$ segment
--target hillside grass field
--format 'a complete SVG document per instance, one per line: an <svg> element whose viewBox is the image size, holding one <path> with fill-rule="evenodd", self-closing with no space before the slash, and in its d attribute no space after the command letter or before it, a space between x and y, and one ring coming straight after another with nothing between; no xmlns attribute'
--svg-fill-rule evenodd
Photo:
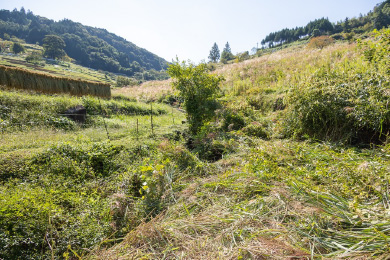
<svg viewBox="0 0 390 260"><path fill-rule="evenodd" d="M212 72L225 78L218 99L221 105L212 121L203 126L195 137L186 133L185 114L168 104L179 105L180 100L168 81L143 83L139 86L114 89L110 100L87 97L72 97L64 95L46 95L0 89L0 248L0 258L9 259L246 259L389 259L390 201L389 192L390 154L389 133L390 129L389 43L389 30L384 30L361 43L336 43L320 49L297 45L242 62L219 67ZM82 104L87 110L87 122L80 125L60 115L65 109Z"/></svg>

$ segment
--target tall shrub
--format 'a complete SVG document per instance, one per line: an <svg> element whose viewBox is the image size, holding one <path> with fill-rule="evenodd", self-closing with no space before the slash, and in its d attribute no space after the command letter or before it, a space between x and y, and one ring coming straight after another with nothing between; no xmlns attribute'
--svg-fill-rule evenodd
<svg viewBox="0 0 390 260"><path fill-rule="evenodd" d="M172 84L179 91L179 95L183 98L185 107L187 114L187 118L190 128L190 132L193 134L197 134L201 127L214 116L214 112L218 107L218 102L216 101L216 97L219 90L219 84L225 79L221 76L214 75L209 73L207 65L203 63L196 66L192 64L188 64L185 62L180 63L177 61L170 65L168 69L168 73L174 80Z"/></svg>

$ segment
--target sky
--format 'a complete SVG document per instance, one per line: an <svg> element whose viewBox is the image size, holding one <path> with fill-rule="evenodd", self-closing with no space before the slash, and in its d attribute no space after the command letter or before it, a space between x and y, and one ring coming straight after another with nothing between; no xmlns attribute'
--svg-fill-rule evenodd
<svg viewBox="0 0 390 260"><path fill-rule="evenodd" d="M24 7L26 11L30 10L35 14L57 21L66 18L92 27L103 28L169 61L176 60L190 60L196 63L206 60L215 41L221 52L228 41L233 54L248 51L260 44L261 40L270 33L285 28L294 28L298 26L303 26L315 19L326 17L332 22L343 20L347 17L351 18L367 13L384 0L191 0L65 0L0 0L0 9L14 10L12 9Z"/></svg>

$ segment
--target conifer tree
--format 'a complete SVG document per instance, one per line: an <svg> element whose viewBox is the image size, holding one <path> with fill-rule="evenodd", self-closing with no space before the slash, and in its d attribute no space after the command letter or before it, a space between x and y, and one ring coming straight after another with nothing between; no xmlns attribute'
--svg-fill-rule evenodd
<svg viewBox="0 0 390 260"><path fill-rule="evenodd" d="M227 42L223 51L221 55L221 61L222 63L226 63L230 60L234 59L234 55L232 53L229 43Z"/></svg>
<svg viewBox="0 0 390 260"><path fill-rule="evenodd" d="M210 59L210 61L214 62L218 62L218 61L220 57L220 52L217 44L215 42L214 45L213 45L208 58Z"/></svg>

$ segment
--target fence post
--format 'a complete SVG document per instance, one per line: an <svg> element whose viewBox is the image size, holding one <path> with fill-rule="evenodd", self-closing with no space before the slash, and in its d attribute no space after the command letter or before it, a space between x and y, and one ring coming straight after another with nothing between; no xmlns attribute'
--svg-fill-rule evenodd
<svg viewBox="0 0 390 260"><path fill-rule="evenodd" d="M136 124L136 130L137 142L139 138L139 131L138 133L139 126L139 122L137 117Z"/></svg>
<svg viewBox="0 0 390 260"><path fill-rule="evenodd" d="M151 115L151 125L152 135L154 135L153 122L153 113L152 102L151 104L151 111L150 109Z"/></svg>
<svg viewBox="0 0 390 260"><path fill-rule="evenodd" d="M175 124L174 119L174 113L173 115L174 108L172 106L172 114L173 126Z"/></svg>
<svg viewBox="0 0 390 260"><path fill-rule="evenodd" d="M108 140L110 141L110 138L106 122L105 123L104 115L102 107L100 98L99 97L99 101L101 112L101 113L103 120L104 125L107 135Z"/></svg>

